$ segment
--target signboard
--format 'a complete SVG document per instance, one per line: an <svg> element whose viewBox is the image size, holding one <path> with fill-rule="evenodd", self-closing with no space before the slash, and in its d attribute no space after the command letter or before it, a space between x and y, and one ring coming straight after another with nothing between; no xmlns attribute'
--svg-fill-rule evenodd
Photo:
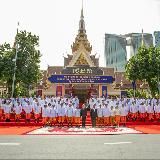
<svg viewBox="0 0 160 160"><path fill-rule="evenodd" d="M63 69L61 73L64 74L78 74L79 75L81 74L84 75L82 74L87 75L103 75L103 70L98 67L90 67L85 65L83 66L69 67L65 67L67 68Z"/></svg>
<svg viewBox="0 0 160 160"><path fill-rule="evenodd" d="M47 79L52 83L113 83L113 77L111 76L98 76L82 75L53 75Z"/></svg>

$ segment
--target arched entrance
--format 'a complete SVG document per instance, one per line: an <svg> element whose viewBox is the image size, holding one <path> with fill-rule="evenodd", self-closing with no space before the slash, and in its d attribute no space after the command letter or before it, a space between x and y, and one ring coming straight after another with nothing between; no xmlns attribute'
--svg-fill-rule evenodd
<svg viewBox="0 0 160 160"><path fill-rule="evenodd" d="M91 96L93 94L97 94L98 96L98 85L97 85L93 87L93 85L87 84L75 84L72 86L73 92L73 96L78 96L80 103L82 103L87 102L87 101Z"/></svg>

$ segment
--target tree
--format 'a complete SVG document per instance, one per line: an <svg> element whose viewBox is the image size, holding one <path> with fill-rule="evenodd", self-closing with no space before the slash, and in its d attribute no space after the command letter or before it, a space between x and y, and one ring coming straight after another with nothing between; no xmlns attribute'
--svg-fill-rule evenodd
<svg viewBox="0 0 160 160"><path fill-rule="evenodd" d="M125 74L128 79L133 81L140 80L146 80L146 83L147 81L150 88L152 96L155 96L158 91L158 84L160 73L160 48L152 47L147 48L144 46L143 46L138 49L138 53L130 59L126 66L126 72Z"/></svg>
<svg viewBox="0 0 160 160"><path fill-rule="evenodd" d="M35 35L34 34L33 36L31 32L21 31L16 35L15 39L15 43L19 44L18 45L17 54L16 73L15 87L15 91L19 91L18 87L22 88L25 90L29 90L29 86L34 84L37 83L40 77L40 59L41 55L39 50L37 49L39 45L39 37ZM1 67L0 75L0 79L7 82L8 90L9 88L9 93L11 93L11 89L13 78L14 68L14 64L13 59L15 58L16 50L15 45L11 48L9 44L6 43L0 46L0 69ZM15 92L14 96L16 96L18 92Z"/></svg>
<svg viewBox="0 0 160 160"><path fill-rule="evenodd" d="M148 98L146 93L147 92L143 91L137 89L135 92L135 97L142 98ZM127 96L130 97L134 97L134 93L133 89L128 89L127 92Z"/></svg>

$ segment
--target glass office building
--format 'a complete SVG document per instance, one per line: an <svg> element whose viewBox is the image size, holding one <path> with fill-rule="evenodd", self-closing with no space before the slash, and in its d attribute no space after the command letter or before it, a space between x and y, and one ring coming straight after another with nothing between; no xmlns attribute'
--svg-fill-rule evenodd
<svg viewBox="0 0 160 160"><path fill-rule="evenodd" d="M105 49L104 53L105 63L106 67L110 67L115 69L117 71L125 71L125 66L128 60L138 52L138 48L142 45L142 33L131 33L124 35L106 34L105 35ZM152 34L147 33L143 33L143 44L147 47L152 46L153 44L153 38ZM157 42L157 46L159 42L160 44L160 39L159 39L155 41Z"/></svg>
<svg viewBox="0 0 160 160"><path fill-rule="evenodd" d="M126 34L125 36L127 40L127 46L131 47L130 48L130 50L129 57L130 57L134 56L137 52L139 47L142 45L142 33L128 33L130 34ZM153 38L152 34L147 33L143 33L143 44L147 47L149 47L153 45Z"/></svg>
<svg viewBox="0 0 160 160"><path fill-rule="evenodd" d="M114 71L124 71L125 69L125 65L127 61L127 57L126 44L126 38L124 36L112 34L105 34L105 53L104 58L105 56L105 61L106 67L113 68L116 70Z"/></svg>
<svg viewBox="0 0 160 160"><path fill-rule="evenodd" d="M155 47L160 47L160 31L155 31L154 33L155 43Z"/></svg>

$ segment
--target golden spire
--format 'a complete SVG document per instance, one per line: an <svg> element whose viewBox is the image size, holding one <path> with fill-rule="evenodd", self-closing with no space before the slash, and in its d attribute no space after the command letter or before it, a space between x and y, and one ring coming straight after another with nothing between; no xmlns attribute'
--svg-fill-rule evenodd
<svg viewBox="0 0 160 160"><path fill-rule="evenodd" d="M82 5L81 14L81 18L84 18L83 13L83 0L82 1Z"/></svg>
<svg viewBox="0 0 160 160"><path fill-rule="evenodd" d="M80 19L79 24L79 33L86 33L85 26L84 18L83 9L83 0L82 1L82 6Z"/></svg>
<svg viewBox="0 0 160 160"><path fill-rule="evenodd" d="M86 30L85 28L85 24L83 10L83 0L82 1L82 5L80 18L79 25L78 35L76 36L75 41L71 47L72 49L72 53L76 52L79 48L81 44L82 46L83 44L83 46L86 50L87 52L91 53L92 47L89 42L87 38Z"/></svg>

